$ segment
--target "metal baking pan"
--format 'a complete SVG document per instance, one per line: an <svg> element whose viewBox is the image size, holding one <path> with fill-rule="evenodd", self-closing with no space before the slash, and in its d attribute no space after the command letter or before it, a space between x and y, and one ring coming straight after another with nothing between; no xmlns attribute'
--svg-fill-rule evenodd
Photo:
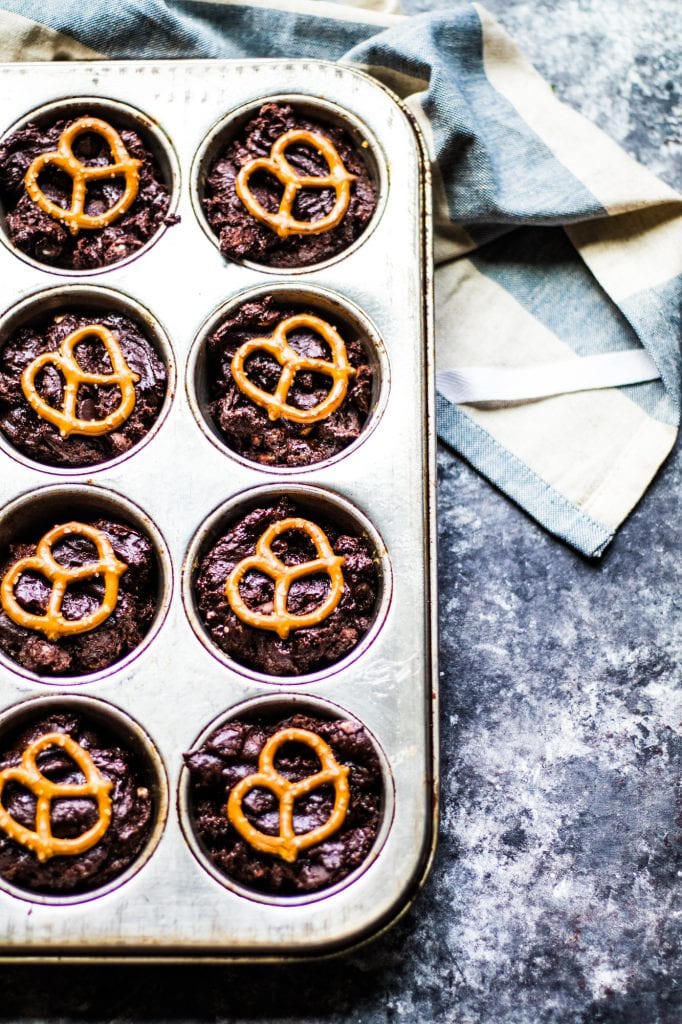
<svg viewBox="0 0 682 1024"><path fill-rule="evenodd" d="M87 304L105 299L145 320L169 368L170 398L154 432L130 456L95 468L62 471L31 463L0 441L0 537L5 544L14 523L77 499L143 524L156 543L161 580L159 612L143 647L101 674L49 682L0 658L0 731L27 701L71 702L126 727L150 751L156 778L157 822L147 849L132 870L106 888L71 900L33 896L0 882L0 959L279 959L331 954L380 932L408 906L425 875L434 845L437 801L435 718L436 681L433 381L428 170L420 140L408 112L383 87L356 69L318 61L169 61L161 62L22 64L0 66L0 135L48 103L106 111L111 104L145 128L173 190L171 209L182 217L126 262L93 272L53 271L14 252L3 228L0 252L0 341L26 315L65 301ZM377 742L387 794L382 826L371 856L341 887L309 898L265 898L236 891L207 866L186 814L186 775L181 757L221 720L256 702L293 709L306 707L360 720ZM382 590L375 622L365 642L331 669L292 679L267 678L219 657L194 613L189 582L193 555L226 508L253 501L254 488L267 495L286 492L367 525L377 547ZM228 453L204 419L205 396L196 383L203 334L218 308L249 291L272 289L294 297L303 290L369 325L379 381L369 427L354 447L326 463L298 470L264 469ZM371 226L349 251L317 267L285 272L224 260L199 208L202 174L227 116L239 118L269 97L290 98L366 137L380 198Z"/></svg>

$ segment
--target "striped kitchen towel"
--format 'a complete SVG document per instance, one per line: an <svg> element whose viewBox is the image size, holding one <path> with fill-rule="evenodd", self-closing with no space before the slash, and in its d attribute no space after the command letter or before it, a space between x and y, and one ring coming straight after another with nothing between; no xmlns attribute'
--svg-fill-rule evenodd
<svg viewBox="0 0 682 1024"><path fill-rule="evenodd" d="M556 98L485 9L477 4L453 3L451 10L405 18L396 13L396 0L360 0L357 8L305 0L69 0L0 0L0 60L203 57L310 57L349 61L361 65L406 99L426 135L434 171L438 425L439 435L553 533L588 555L600 555L671 449L680 419L680 295L682 291L682 202L680 196L624 154L609 138Z"/></svg>

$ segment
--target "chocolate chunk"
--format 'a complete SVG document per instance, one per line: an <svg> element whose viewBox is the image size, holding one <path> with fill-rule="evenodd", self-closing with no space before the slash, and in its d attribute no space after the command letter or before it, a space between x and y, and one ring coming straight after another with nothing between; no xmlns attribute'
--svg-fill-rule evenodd
<svg viewBox="0 0 682 1024"><path fill-rule="evenodd" d="M263 465L301 466L313 464L332 457L353 443L361 433L370 411L373 375L362 340L328 314L279 302L270 294L261 299L247 302L234 311L207 339L207 375L210 413L216 426L230 448L249 459ZM313 424L299 424L284 418L270 420L267 409L257 405L239 389L231 373L231 361L238 348L249 339L269 336L284 319L303 311L320 316L337 329L344 340L349 361L356 372L349 378L346 396L340 407L325 419ZM288 394L287 403L301 409L309 409L323 401L332 386L331 378L324 374L306 371L297 373ZM266 352L256 352L248 358L246 368L249 379L263 391L275 392L282 367ZM301 327L288 334L288 343L301 355L329 360L330 352L326 342L310 327Z"/></svg>
<svg viewBox="0 0 682 1024"><path fill-rule="evenodd" d="M114 312L101 313L60 309L18 329L0 352L0 428L10 442L26 456L44 464L67 467L90 466L113 459L127 452L145 436L159 415L167 389L167 373L164 363L137 323L128 317ZM62 438L57 426L38 416L28 404L21 387L21 373L36 358L44 352L56 352L63 341L76 330L89 324L102 324L114 334L129 368L141 378L135 385L135 407L126 421L110 433L97 436L74 434ZM116 385L83 384L79 387L76 414L81 419L103 419L120 406L121 392ZM75 354L83 372L105 374L113 371L102 342L93 336L77 344ZM64 400L64 379L56 367L49 365L36 378L37 392L52 406L61 410Z"/></svg>
<svg viewBox="0 0 682 1024"><path fill-rule="evenodd" d="M143 848L152 828L154 807L152 772L143 758L120 742L119 738L98 724L93 724L80 715L65 711L49 713L8 740L0 742L0 770L20 765L22 754L27 746L42 736L54 732L66 733L86 750L99 772L114 785L109 794L113 805L111 823L102 838L86 852L74 855L57 855L42 863L29 849L11 838L0 827L0 876L17 887L44 894L75 894L96 889L118 876L135 860ZM97 803L91 798L80 796L75 798L60 797L51 803L51 825L53 835L58 838L76 838L98 822ZM49 747L37 757L38 769L57 784L82 784L84 779L77 765L60 747ZM3 794L3 804L15 821L31 830L35 830L35 799L28 789L14 782L7 782Z"/></svg>
<svg viewBox="0 0 682 1024"><path fill-rule="evenodd" d="M85 229L74 235L63 225L33 203L24 188L24 178L31 163L40 154L56 151L61 132L77 118L57 120L45 126L30 122L15 131L0 144L0 197L4 205L10 240L18 249L40 262L59 267L84 270L102 267L124 259L145 244L164 223L175 223L178 218L167 216L171 195L156 160L138 132L111 122L117 130L130 156L141 161L137 197L128 210L105 228ZM88 181L85 213L99 215L114 205L124 193L125 183L122 177ZM72 200L72 179L63 171L49 164L40 175L39 185L48 199L65 208L70 208ZM73 148L75 157L92 166L102 166L113 162L107 141L91 131L76 139ZM89 116L84 110L79 116Z"/></svg>
<svg viewBox="0 0 682 1024"><path fill-rule="evenodd" d="M200 614L211 637L220 649L241 664L274 676L301 675L332 664L347 655L360 641L372 623L378 592L378 577L371 545L365 537L339 528L336 524L301 511L289 498L283 498L271 505L256 508L231 526L201 559L194 584ZM318 625L292 630L285 640L269 629L257 628L241 621L230 607L225 591L227 578L237 563L254 553L256 542L270 524L293 516L313 519L326 533L335 554L344 556L344 589L339 606ZM322 604L330 582L324 573L301 577L291 586L287 609L297 615L307 614ZM273 542L273 552L286 564L299 564L317 557L310 539L300 531L288 531ZM272 610L273 580L259 572L250 570L244 577L240 591L248 607L267 613Z"/></svg>
<svg viewBox="0 0 682 1024"><path fill-rule="evenodd" d="M99 626L87 632L50 640L42 633L17 624L0 607L0 647L8 657L26 669L43 676L73 676L97 672L120 660L141 643L149 629L155 612L158 581L154 552L150 539L128 524L107 519L86 520L104 533L111 543L117 558L127 565L126 571L120 576L116 606L111 615ZM66 618L78 619L98 609L104 597L104 578L100 575L68 586L61 610ZM19 604L32 614L44 615L51 590L50 581L33 571L22 574L13 591ZM93 545L85 537L74 535L66 537L53 546L53 556L59 563L71 567L91 563L96 556ZM35 554L38 542L54 523L49 523L41 530L32 532L29 540L12 543L0 563L0 579L19 560ZM66 511L60 522L69 522L69 515Z"/></svg>
<svg viewBox="0 0 682 1024"><path fill-rule="evenodd" d="M266 103L219 155L209 169L205 185L204 206L209 223L219 239L221 251L227 256L238 260L245 259L274 267L302 267L322 262L348 248L365 230L376 208L377 194L366 164L350 134L342 128L313 119L285 104ZM293 129L306 129L323 135L333 143L347 171L356 176L351 186L350 204L341 222L334 229L311 235L291 235L282 240L270 227L255 220L235 192L235 180L241 167L256 158L270 156L271 147L280 136ZM297 220L316 221L327 215L334 206L335 194L332 188L310 188L300 189L292 211ZM309 145L296 143L287 149L286 158L299 175L323 176L329 172L324 158ZM251 191L262 207L270 212L277 212L282 192L282 184L268 172L259 172L251 178Z"/></svg>
<svg viewBox="0 0 682 1024"><path fill-rule="evenodd" d="M365 861L376 839L381 820L383 801L383 781L378 757L370 736L359 724L345 720L329 720L303 713L282 720L255 716L233 720L207 740L201 749L184 755L190 776L190 812L196 833L211 861L220 871L242 885L261 892L285 896L308 894L335 885ZM260 852L249 844L229 822L225 808L231 790L241 779L258 771L258 755L269 737L290 726L318 734L331 748L337 762L349 767L350 802L342 826L325 840L299 853L295 861L288 863L276 854ZM325 785L296 800L294 816L294 833L303 834L328 822L333 809L335 795L333 785ZM288 742L282 746L275 760L276 770L290 782L299 781L321 770L317 756L306 744ZM279 810L276 795L260 786L244 799L242 808L249 822L260 832L272 835L279 834ZM229 743L223 743L224 728L229 729Z"/></svg>

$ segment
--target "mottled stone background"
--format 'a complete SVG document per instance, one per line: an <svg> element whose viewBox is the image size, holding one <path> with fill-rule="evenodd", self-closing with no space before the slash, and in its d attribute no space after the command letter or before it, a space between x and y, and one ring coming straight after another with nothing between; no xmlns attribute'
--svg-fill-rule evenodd
<svg viewBox="0 0 682 1024"><path fill-rule="evenodd" d="M454 455L442 448L439 455L442 744L442 818L439 850L430 879L414 907L392 932L353 956L324 964L283 967L111 968L17 968L0 973L0 1022L249 1022L329 1024L679 1024L682 1019L682 834L680 657L682 653L682 462L679 446L600 564L585 561L547 534ZM682 188L680 73L682 63L680 0L487 0L491 8L565 100L586 114L670 184ZM410 0L411 10L448 6L446 0Z"/></svg>

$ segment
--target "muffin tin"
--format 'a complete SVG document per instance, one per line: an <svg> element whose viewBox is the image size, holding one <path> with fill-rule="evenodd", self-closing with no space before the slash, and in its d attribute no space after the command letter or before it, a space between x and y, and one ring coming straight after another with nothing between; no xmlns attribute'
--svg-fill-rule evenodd
<svg viewBox="0 0 682 1024"><path fill-rule="evenodd" d="M435 839L435 562L429 185L424 153L409 114L382 86L355 69L314 61L172 61L0 66L0 131L4 134L48 106L105 113L110 104L136 120L155 150L172 189L171 209L182 221L164 229L132 258L95 271L63 271L38 264L12 249L0 212L0 337L31 310L111 301L116 309L130 309L147 328L170 370L168 402L152 432L125 457L80 471L52 469L21 457L7 444L0 445L0 538L5 545L15 525L53 512L63 522L77 506L109 510L145 529L156 547L160 584L158 613L143 646L99 675L47 680L0 658L0 726L26 710L63 702L105 720L143 746L155 765L157 819L147 850L120 880L76 898L48 899L1 884L0 959L159 959L289 958L327 954L359 942L389 924L409 904L426 872ZM195 748L219 723L260 706L286 714L304 710L362 722L376 743L384 777L385 805L379 834L367 861L337 887L305 897L264 897L230 884L210 867L192 831L182 753ZM352 521L370 538L376 552L381 584L374 623L355 651L328 669L295 678L270 677L246 670L215 650L195 612L191 584L196 558L228 514L284 493L343 522ZM209 325L246 295L268 292L311 298L362 328L371 345L376 380L373 409L359 441L329 461L293 470L258 466L230 452L211 429L201 377L202 345ZM224 260L199 208L203 173L220 140L266 99L286 100L324 120L340 121L368 145L368 161L379 192L376 212L364 234L345 252L317 266L288 271Z"/></svg>

